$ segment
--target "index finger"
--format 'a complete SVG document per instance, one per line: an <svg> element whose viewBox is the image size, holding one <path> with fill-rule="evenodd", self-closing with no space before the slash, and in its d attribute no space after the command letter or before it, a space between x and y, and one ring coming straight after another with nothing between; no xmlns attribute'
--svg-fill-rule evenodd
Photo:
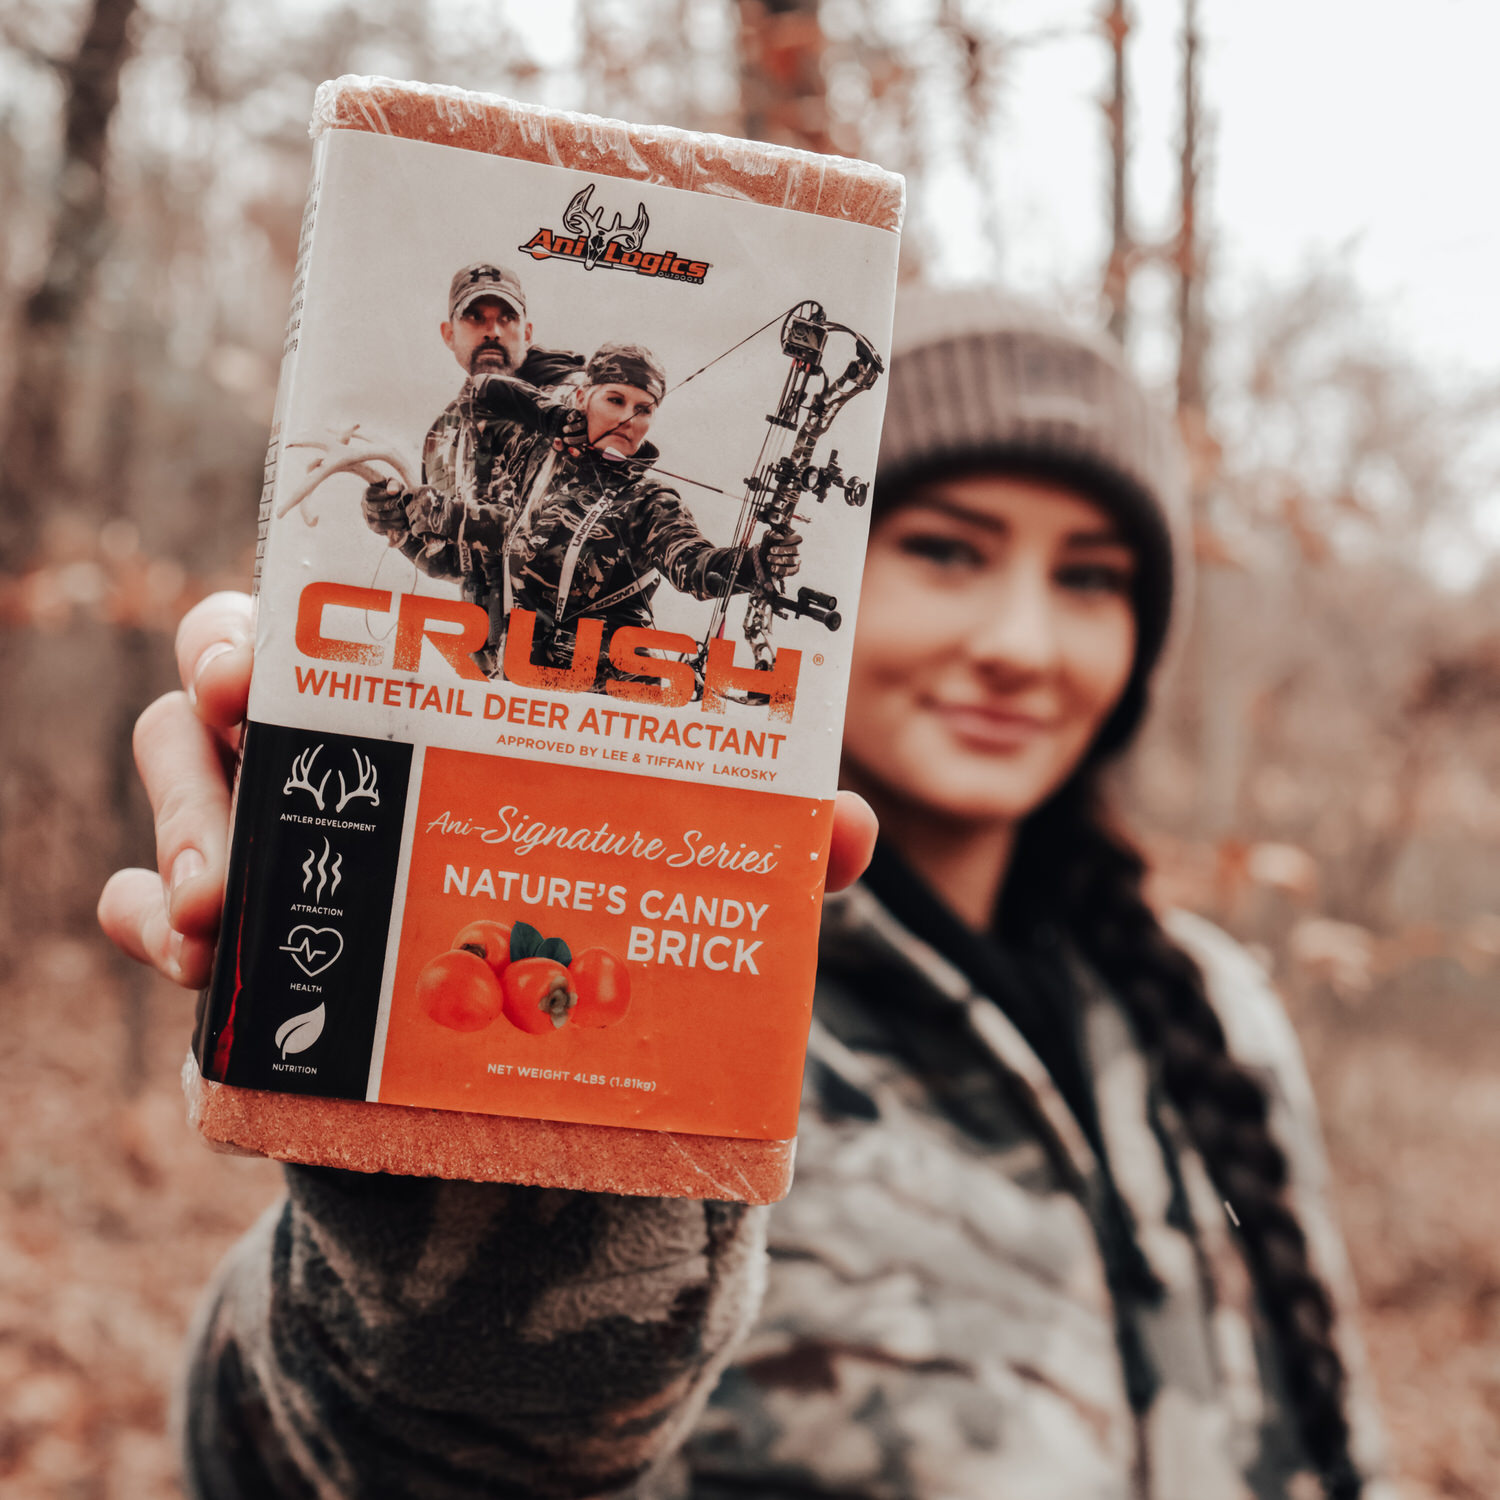
<svg viewBox="0 0 1500 1500"><path fill-rule="evenodd" d="M826 885L830 892L842 890L860 877L873 854L878 828L876 816L866 801L853 791L839 790L836 794Z"/></svg>
<svg viewBox="0 0 1500 1500"><path fill-rule="evenodd" d="M224 731L239 723L245 715L253 653L254 602L247 594L225 591L208 596L186 613L179 625L176 640L176 655L180 678L200 720Z"/></svg>

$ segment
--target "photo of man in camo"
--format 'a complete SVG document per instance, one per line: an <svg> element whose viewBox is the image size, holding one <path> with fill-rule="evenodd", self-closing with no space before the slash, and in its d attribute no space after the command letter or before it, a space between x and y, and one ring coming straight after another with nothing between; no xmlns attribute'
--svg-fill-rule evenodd
<svg viewBox="0 0 1500 1500"><path fill-rule="evenodd" d="M465 385L431 424L422 447L421 485L413 491L392 480L373 482L364 493L363 514L370 528L396 546L429 576L469 580L458 553L436 541L449 510L461 510L487 497L506 464L505 442L515 435L513 427L480 412L467 397L471 380L502 373L541 389L551 389L578 375L584 359L578 354L535 347L525 291L515 271L482 260L461 268L451 277L447 317L439 326L440 337L465 375Z"/></svg>

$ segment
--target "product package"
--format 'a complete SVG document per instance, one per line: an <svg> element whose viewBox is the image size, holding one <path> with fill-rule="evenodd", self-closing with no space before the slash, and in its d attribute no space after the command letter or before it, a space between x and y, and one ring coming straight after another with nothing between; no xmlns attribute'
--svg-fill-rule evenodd
<svg viewBox="0 0 1500 1500"><path fill-rule="evenodd" d="M902 204L902 180L867 164L661 128L637 127L427 86L345 77L318 91L315 158L260 511L255 665L236 796L224 927L184 1076L195 1124L221 1148L344 1168L647 1194L772 1202L789 1188L850 649L882 410Z"/></svg>

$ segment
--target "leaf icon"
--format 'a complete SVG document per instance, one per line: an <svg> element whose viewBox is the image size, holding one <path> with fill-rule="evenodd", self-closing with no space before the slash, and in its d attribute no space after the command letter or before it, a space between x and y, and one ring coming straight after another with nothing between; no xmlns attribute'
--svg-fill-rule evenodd
<svg viewBox="0 0 1500 1500"><path fill-rule="evenodd" d="M302 1052L313 1045L323 1032L325 1020L325 1006L321 1002L315 1010L294 1016L282 1023L275 1033L275 1044L282 1049L283 1059L289 1054Z"/></svg>

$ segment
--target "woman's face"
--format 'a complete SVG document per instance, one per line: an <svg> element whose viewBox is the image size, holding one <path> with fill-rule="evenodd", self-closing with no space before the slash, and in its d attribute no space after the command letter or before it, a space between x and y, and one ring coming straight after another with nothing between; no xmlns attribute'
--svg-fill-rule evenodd
<svg viewBox="0 0 1500 1500"><path fill-rule="evenodd" d="M1133 553L1106 512L1070 490L1042 482L977 473L930 481L875 523L867 556L844 734L845 767L851 783L877 799L890 795L947 820L1005 823L1028 815L1068 778L1100 730L1128 683L1137 638L1131 591L1136 564Z"/></svg>
<svg viewBox="0 0 1500 1500"><path fill-rule="evenodd" d="M605 384L585 387L578 392L578 400L588 416L588 442L606 458L620 459L634 455L644 440L655 414L657 402L646 390L623 384Z"/></svg>

